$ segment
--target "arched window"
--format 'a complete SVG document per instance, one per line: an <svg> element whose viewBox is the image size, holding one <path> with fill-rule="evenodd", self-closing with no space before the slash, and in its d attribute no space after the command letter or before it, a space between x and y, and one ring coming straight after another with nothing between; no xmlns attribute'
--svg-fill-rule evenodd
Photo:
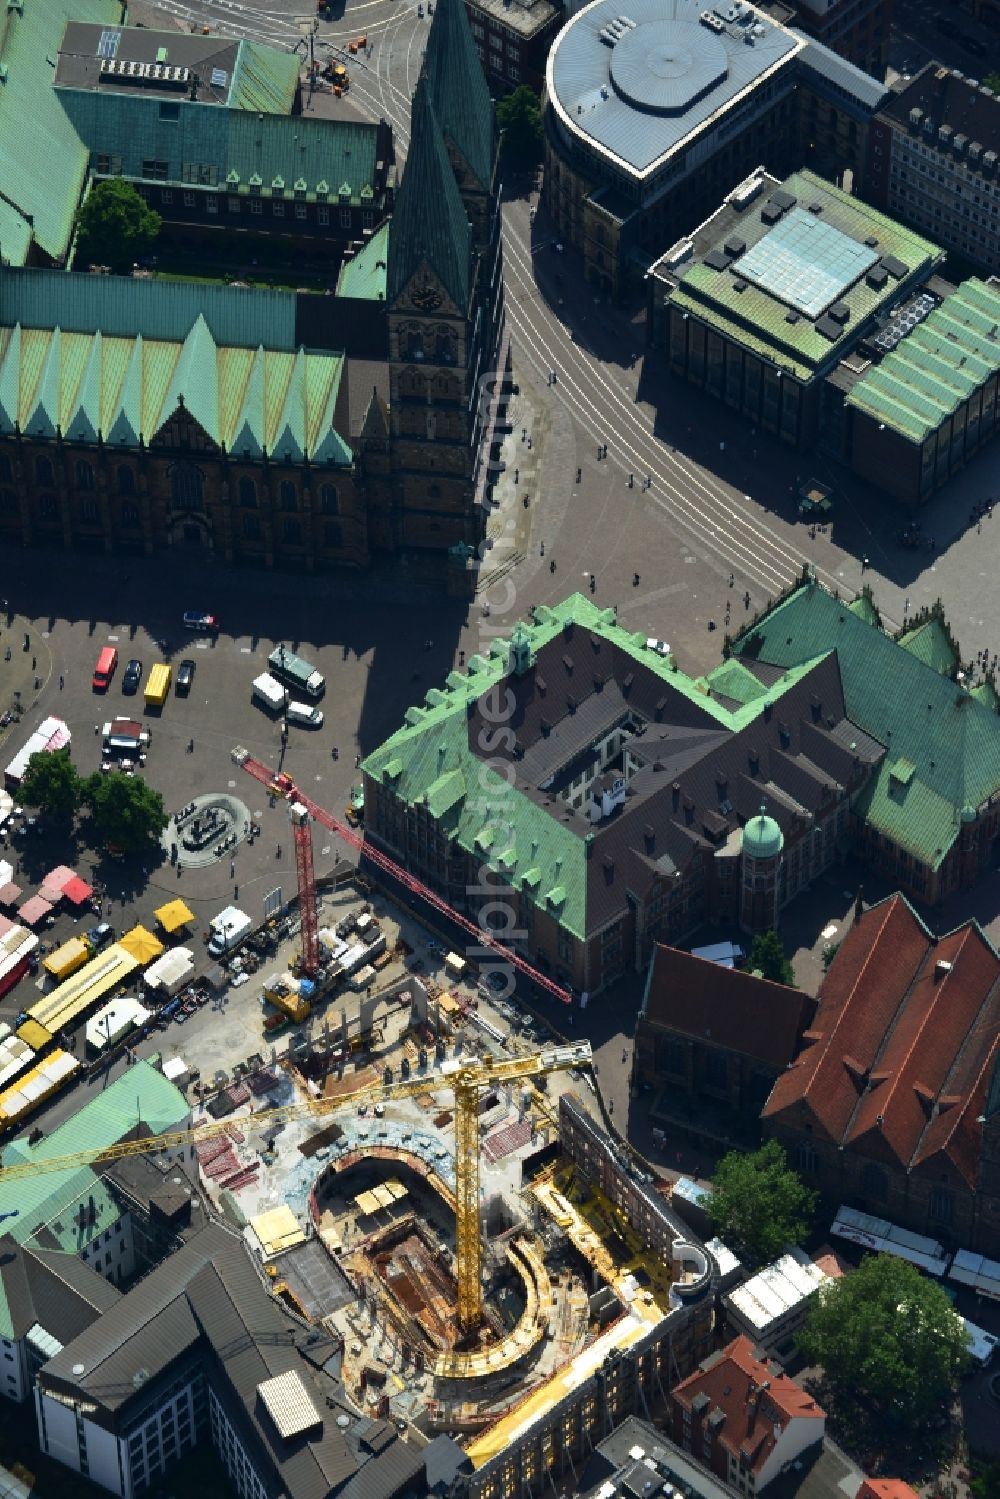
<svg viewBox="0 0 1000 1499"><path fill-rule="evenodd" d="M238 493L240 507L252 509L257 507L257 489L255 481L251 477L244 476L239 479Z"/></svg>
<svg viewBox="0 0 1000 1499"><path fill-rule="evenodd" d="M342 544L342 530L340 524L336 522L326 522L323 529L324 541L325 545L331 547L340 547Z"/></svg>
<svg viewBox="0 0 1000 1499"><path fill-rule="evenodd" d="M98 507L95 498L86 498L81 501L80 506L80 512L82 521L89 523L95 523L98 519Z"/></svg>
<svg viewBox="0 0 1000 1499"><path fill-rule="evenodd" d="M323 483L320 489L320 506L322 514L328 516L337 516L339 512L338 493L335 485L328 483Z"/></svg>
<svg viewBox="0 0 1000 1499"><path fill-rule="evenodd" d="M450 332L439 332L436 336L436 357L438 361L448 363L455 361L455 338Z"/></svg>
<svg viewBox="0 0 1000 1499"><path fill-rule="evenodd" d="M798 1171L804 1174L814 1174L817 1169L817 1157L814 1147L807 1142L802 1142L795 1148L795 1166Z"/></svg>
<svg viewBox="0 0 1000 1499"><path fill-rule="evenodd" d="M92 465L86 460L78 460L75 465L76 483L78 489L84 491L92 491L94 487L94 471Z"/></svg>
<svg viewBox="0 0 1000 1499"><path fill-rule="evenodd" d="M0 454L0 482L10 482L12 477L12 467L10 457L6 454Z"/></svg>
<svg viewBox="0 0 1000 1499"><path fill-rule="evenodd" d="M282 480L279 487L279 501L280 507L283 511L292 512L298 511L298 496L294 482L290 480Z"/></svg>
<svg viewBox="0 0 1000 1499"><path fill-rule="evenodd" d="M406 358L419 360L424 358L425 353L423 332L416 330L409 330L406 336Z"/></svg>
<svg viewBox="0 0 1000 1499"><path fill-rule="evenodd" d="M58 507L56 497L54 494L49 493L41 495L39 503L42 518L49 521L57 519L58 513Z"/></svg>
<svg viewBox="0 0 1000 1499"><path fill-rule="evenodd" d="M203 484L203 474L196 464L185 459L174 464L171 472L172 492L171 500L173 509L200 512L204 510Z"/></svg>
<svg viewBox="0 0 1000 1499"><path fill-rule="evenodd" d="M54 485L53 468L51 460L47 457L38 457L35 462L35 474L38 485L49 486Z"/></svg>
<svg viewBox="0 0 1000 1499"><path fill-rule="evenodd" d="M118 466L116 478L119 495L127 496L135 495L136 490L136 478L134 469L129 465L123 464Z"/></svg>
<svg viewBox="0 0 1000 1499"><path fill-rule="evenodd" d="M251 513L243 514L243 520L242 527L244 537L252 540L259 539L260 533L260 520L258 515Z"/></svg>
<svg viewBox="0 0 1000 1499"><path fill-rule="evenodd" d="M888 1194L888 1178L883 1168L875 1163L869 1162L864 1165L862 1176L862 1188L865 1196L878 1201L886 1201Z"/></svg>
<svg viewBox="0 0 1000 1499"><path fill-rule="evenodd" d="M286 519L283 524L283 540L289 543L299 543L301 540L301 525L299 521L294 519Z"/></svg>
<svg viewBox="0 0 1000 1499"><path fill-rule="evenodd" d="M139 523L139 512L138 507L133 503L127 502L122 504L121 509L121 522L124 527L136 527Z"/></svg>

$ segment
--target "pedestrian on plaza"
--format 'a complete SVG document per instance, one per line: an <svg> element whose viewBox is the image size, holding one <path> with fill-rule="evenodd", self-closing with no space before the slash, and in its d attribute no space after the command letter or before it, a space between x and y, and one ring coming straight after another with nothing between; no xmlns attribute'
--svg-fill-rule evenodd
<svg viewBox="0 0 1000 1499"><path fill-rule="evenodd" d="M731 571L729 579L729 587L732 588L734 587L735 579L735 575Z"/></svg>
<svg viewBox="0 0 1000 1499"><path fill-rule="evenodd" d="M640 575L638 572L634 572L633 577L633 586L636 587L640 584Z"/></svg>
<svg viewBox="0 0 1000 1499"><path fill-rule="evenodd" d="M59 679L59 686L60 690L64 690L64 678L63 674L60 674Z"/></svg>
<svg viewBox="0 0 1000 1499"><path fill-rule="evenodd" d="M556 563L554 559L550 561L550 573L554 574L556 570Z"/></svg>
<svg viewBox="0 0 1000 1499"><path fill-rule="evenodd" d="M749 610L751 599L749 591L746 591L744 595L744 602L745 610Z"/></svg>

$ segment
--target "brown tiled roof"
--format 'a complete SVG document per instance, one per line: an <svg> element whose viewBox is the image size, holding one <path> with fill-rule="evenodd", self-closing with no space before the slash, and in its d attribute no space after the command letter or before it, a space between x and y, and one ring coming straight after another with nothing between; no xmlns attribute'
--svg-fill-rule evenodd
<svg viewBox="0 0 1000 1499"><path fill-rule="evenodd" d="M526 673L504 678L504 734L497 735L494 689L470 706L467 731L471 752L509 762L518 790L580 837L595 835L587 871L586 924L595 932L626 908L626 891L644 900L656 879L684 870L698 851L714 849L758 811L763 799L788 840L804 834L817 810L831 797L856 783L863 768L880 760L885 750L846 719L838 656L831 651L780 696L772 710L734 734L697 702L608 640L576 624L542 646ZM586 809L573 812L555 793L593 758L593 744L632 710L645 727L627 746L639 767L630 778L625 803L611 816L592 826ZM749 659L743 664L763 679L781 677L781 670Z"/></svg>
<svg viewBox="0 0 1000 1499"><path fill-rule="evenodd" d="M802 1034L814 1016L815 1000L793 988L706 960L664 944L656 944L643 1005L643 1015L649 1023L749 1057L780 1071L794 1059Z"/></svg>
<svg viewBox="0 0 1000 1499"><path fill-rule="evenodd" d="M866 911L844 940L821 989L817 1014L806 1036L807 1050L778 1080L764 1110L764 1117L796 1128L809 1123L831 1141L891 1166L908 1170L950 1167L971 1186L975 1184L981 1131L977 1123L1000 1052L1000 957L974 921L939 939L932 936L903 897L898 894Z"/></svg>
<svg viewBox="0 0 1000 1499"><path fill-rule="evenodd" d="M717 1439L725 1450L740 1458L756 1473L763 1467L776 1445L775 1428L780 1434L792 1419L805 1418L825 1422L825 1413L813 1398L784 1373L772 1371L772 1367L756 1357L751 1341L742 1334L719 1353L705 1360L698 1370L674 1387L670 1397L684 1410L692 1410L697 1400L700 1408L721 1412L723 1419L717 1430ZM820 1425L816 1435L818 1441L823 1433Z"/></svg>

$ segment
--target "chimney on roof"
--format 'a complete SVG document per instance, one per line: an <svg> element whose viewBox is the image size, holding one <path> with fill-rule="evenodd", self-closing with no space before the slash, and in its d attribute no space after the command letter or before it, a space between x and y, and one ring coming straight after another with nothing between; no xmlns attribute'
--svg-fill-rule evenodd
<svg viewBox="0 0 1000 1499"><path fill-rule="evenodd" d="M675 781L672 786L672 806L674 813L679 809L681 789L679 783Z"/></svg>
<svg viewBox="0 0 1000 1499"><path fill-rule="evenodd" d="M953 962L939 958L935 964L934 973L935 981L939 981L948 975L953 970Z"/></svg>

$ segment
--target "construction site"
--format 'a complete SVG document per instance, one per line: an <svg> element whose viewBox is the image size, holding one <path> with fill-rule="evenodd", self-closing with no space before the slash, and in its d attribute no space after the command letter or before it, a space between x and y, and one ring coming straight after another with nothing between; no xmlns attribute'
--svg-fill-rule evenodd
<svg viewBox="0 0 1000 1499"><path fill-rule="evenodd" d="M312 1017L312 1034L230 1090L224 1121L203 1104L194 1128L202 1179L219 1212L238 1224L277 1296L297 1315L337 1340L339 1379L364 1415L389 1419L418 1444L444 1431L463 1443L476 1470L476 1491L497 1498L522 1491L545 1465L574 1460L607 1417L607 1402L647 1413L711 1345L714 1266L640 1165L606 1131L591 1078L589 1043L546 1042L500 1030L486 990L457 960L438 983L409 971L391 983L370 968L351 1005L332 999L320 1033L315 1021L338 943L399 951L398 938L369 904L325 929L313 879L311 821L327 819L293 784L239 753L238 763L290 807L299 877L300 953L288 964L294 981L267 980L261 993L265 1010L297 1022Z"/></svg>

